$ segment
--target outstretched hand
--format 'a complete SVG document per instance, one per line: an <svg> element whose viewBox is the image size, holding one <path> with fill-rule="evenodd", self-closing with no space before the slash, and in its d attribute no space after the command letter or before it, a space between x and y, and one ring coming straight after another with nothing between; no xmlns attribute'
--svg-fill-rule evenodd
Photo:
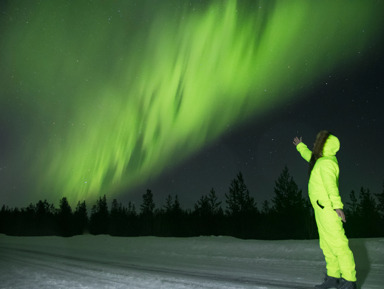
<svg viewBox="0 0 384 289"><path fill-rule="evenodd" d="M302 137L298 138L299 137L295 137L293 141L293 144L296 146L300 143L302 142Z"/></svg>

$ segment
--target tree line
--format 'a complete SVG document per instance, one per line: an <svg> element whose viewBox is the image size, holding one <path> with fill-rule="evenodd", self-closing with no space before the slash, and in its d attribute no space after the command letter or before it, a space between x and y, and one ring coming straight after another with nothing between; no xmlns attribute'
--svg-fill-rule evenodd
<svg viewBox="0 0 384 289"><path fill-rule="evenodd" d="M3 204L0 213L0 233L19 236L39 236L56 235L66 237L88 233L96 235L101 234L108 234L114 236L142 236L187 237L205 235L227 235L247 239L313 239L318 237L313 210L307 196L304 197L286 166L275 182L274 195L270 201L264 201L260 209L248 190L241 171L231 182L224 204L219 200L213 187L208 194L204 195L194 204L194 208L186 210L182 208L177 195L167 197L162 207L156 207L151 190L147 190L142 197L142 202L138 210L130 201L126 207L114 198L109 207L106 195L99 198L89 211L86 202L78 202L76 208L72 209L66 197L61 198L58 208L44 200L21 209L15 208L11 209ZM353 190L350 194L350 201L345 203L345 210L347 217L347 222L344 226L348 237L384 237L384 187L380 194L372 194L367 188L362 188L357 195Z"/></svg>

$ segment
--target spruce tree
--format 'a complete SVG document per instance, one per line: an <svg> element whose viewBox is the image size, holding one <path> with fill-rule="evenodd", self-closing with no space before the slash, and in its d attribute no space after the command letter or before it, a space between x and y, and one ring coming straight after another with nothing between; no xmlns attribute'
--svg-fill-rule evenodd
<svg viewBox="0 0 384 289"><path fill-rule="evenodd" d="M88 224L89 222L87 208L86 203L85 201L81 202L79 201L77 204L74 214L74 234L79 235L83 234L88 231Z"/></svg>
<svg viewBox="0 0 384 289"><path fill-rule="evenodd" d="M92 208L90 222L90 233L95 235L100 234L108 234L109 220L109 214L107 201L106 196L105 194L104 196L99 198L96 202L96 203Z"/></svg>
<svg viewBox="0 0 384 289"><path fill-rule="evenodd" d="M59 232L57 233L61 236L66 237L71 236L74 234L73 221L73 216L71 206L70 206L66 197L64 197L60 200L59 209L57 215L58 226Z"/></svg>
<svg viewBox="0 0 384 289"><path fill-rule="evenodd" d="M185 226L182 225L184 220L184 213L182 209L177 194L174 198L169 194L166 199L165 205L164 205L162 210L157 213L156 218L158 222L157 223L156 233L163 236L174 236L179 237L184 236Z"/></svg>
<svg viewBox="0 0 384 289"><path fill-rule="evenodd" d="M141 215L144 216L153 216L155 207L155 204L153 200L153 193L150 191L152 190L147 189L146 193L143 196L143 202L140 207L141 209Z"/></svg>
<svg viewBox="0 0 384 289"><path fill-rule="evenodd" d="M127 216L127 221L125 227L125 235L128 236L135 236L139 235L139 230L140 226L138 218L138 214L137 214L135 205L130 201L129 200L126 212Z"/></svg>
<svg viewBox="0 0 384 289"><path fill-rule="evenodd" d="M344 203L346 205L344 210L345 212L347 222L344 225L345 230L348 237L352 237L353 238L358 237L361 233L360 223L361 223L359 210L358 207L358 199L354 190L352 190L349 195L349 202Z"/></svg>
<svg viewBox="0 0 384 289"><path fill-rule="evenodd" d="M208 195L203 195L197 202L194 206L194 210L193 214L197 223L196 224L196 228L195 230L198 235L219 235L222 231L221 226L222 228L223 211L221 207L221 203L218 199L215 191L212 187Z"/></svg>
<svg viewBox="0 0 384 289"><path fill-rule="evenodd" d="M126 211L122 205L123 204L119 203L116 199L113 199L110 212L110 217L109 234L113 236L123 236L124 234L124 225L126 221Z"/></svg>
<svg viewBox="0 0 384 289"><path fill-rule="evenodd" d="M252 213L257 211L257 206L255 201L253 197L251 196L247 187L245 184L243 176L241 172L239 172L236 178L232 180L231 185L230 183L229 193L224 195L226 196L227 209L226 211L228 215L233 216Z"/></svg>
<svg viewBox="0 0 384 289"><path fill-rule="evenodd" d="M198 215L204 217L214 216L222 212L221 206L221 202L220 201L219 202L215 191L212 187L208 195L203 195L197 202L194 206L195 212Z"/></svg>
<svg viewBox="0 0 384 289"><path fill-rule="evenodd" d="M258 222L259 214L256 203L254 199L250 194L249 190L245 184L242 173L240 171L236 178L232 180L231 185L230 183L229 193L225 194L226 198L227 207L226 211L227 215L229 234L242 238L258 238Z"/></svg>
<svg viewBox="0 0 384 289"><path fill-rule="evenodd" d="M51 235L55 235L57 231L56 221L55 220L55 215L56 211L54 205L47 202L49 201L45 200L43 201L39 200L35 207L36 227L36 229L35 234L44 236Z"/></svg>
<svg viewBox="0 0 384 289"><path fill-rule="evenodd" d="M361 226L361 233L359 237L378 237L381 230L380 225L380 215L377 206L376 201L371 193L369 189L362 187L360 191L358 207L359 218Z"/></svg>
<svg viewBox="0 0 384 289"><path fill-rule="evenodd" d="M154 235L154 216L155 204L153 200L153 195L151 191L152 190L147 189L146 193L143 196L143 201L140 207L141 209L140 219L141 221L141 234L144 235Z"/></svg>
<svg viewBox="0 0 384 289"><path fill-rule="evenodd" d="M290 238L310 238L309 230L311 222L311 215L305 200L302 196L302 192L298 187L292 176L290 174L286 165L275 183L274 191L275 195L272 200L273 204L274 218L274 228L277 238Z"/></svg>

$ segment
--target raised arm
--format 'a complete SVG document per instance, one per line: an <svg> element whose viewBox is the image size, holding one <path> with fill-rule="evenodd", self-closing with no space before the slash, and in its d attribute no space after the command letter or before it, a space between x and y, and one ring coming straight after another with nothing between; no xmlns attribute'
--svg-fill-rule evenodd
<svg viewBox="0 0 384 289"><path fill-rule="evenodd" d="M293 141L293 143L296 147L297 150L306 161L309 162L311 158L312 154L311 150L308 149L306 145L302 142L302 137L298 138L299 137L295 137Z"/></svg>
<svg viewBox="0 0 384 289"><path fill-rule="evenodd" d="M302 137L298 138L299 137L295 137L293 141L293 143L296 147L299 143L302 143Z"/></svg>

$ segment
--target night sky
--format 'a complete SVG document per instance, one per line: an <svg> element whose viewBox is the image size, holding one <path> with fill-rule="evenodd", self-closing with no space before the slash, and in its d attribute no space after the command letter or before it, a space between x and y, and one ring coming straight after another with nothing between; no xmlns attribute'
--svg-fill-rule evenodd
<svg viewBox="0 0 384 289"><path fill-rule="evenodd" d="M65 195L73 205L80 200L93 201L105 193L109 199L139 202L146 189L151 189L158 205L163 204L167 195L178 195L182 206L190 207L213 187L223 202L231 181L241 171L251 194L259 204L273 197L274 182L286 165L302 191L307 194L307 165L297 152L292 142L294 136L302 136L304 142L311 148L318 130L327 129L340 138L341 150L337 155L340 166L340 192L346 200L351 190L359 191L362 185L375 193L383 191L384 174L382 149L384 141L383 97L384 93L384 25L383 21L384 1L193 1L181 0L153 1L2 1L0 8L0 205L21 206L44 199L56 204Z"/></svg>

